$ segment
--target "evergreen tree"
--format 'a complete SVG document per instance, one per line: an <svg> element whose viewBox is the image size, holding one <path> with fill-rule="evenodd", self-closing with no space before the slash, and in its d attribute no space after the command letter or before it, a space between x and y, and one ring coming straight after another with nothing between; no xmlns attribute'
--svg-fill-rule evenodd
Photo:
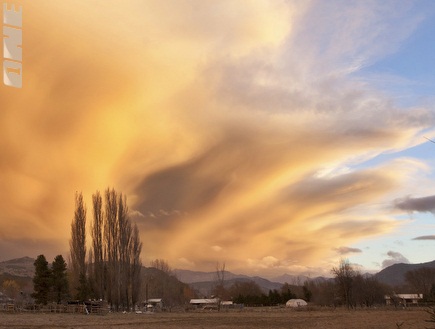
<svg viewBox="0 0 435 329"><path fill-rule="evenodd" d="M39 255L34 263L35 269L35 274L33 280L34 288L34 292L31 296L35 299L36 304L47 304L48 300L48 295L50 290L51 284L51 272L48 266L48 263L44 255Z"/></svg>
<svg viewBox="0 0 435 329"><path fill-rule="evenodd" d="M55 258L52 264L52 280L53 290L55 302L60 303L62 299L68 295L68 285L67 270L67 266L65 261L61 254L55 257Z"/></svg>
<svg viewBox="0 0 435 329"><path fill-rule="evenodd" d="M87 278L85 274L81 273L79 277L79 285L77 288L77 292L76 296L78 300L82 301L87 299L91 293L89 285Z"/></svg>
<svg viewBox="0 0 435 329"><path fill-rule="evenodd" d="M310 302L311 301L312 293L308 287L307 283L305 283L303 287L303 291L304 297L307 302Z"/></svg>
<svg viewBox="0 0 435 329"><path fill-rule="evenodd" d="M288 300L293 299L298 297L291 291L291 286L286 282L281 288L281 297L282 303L286 303Z"/></svg>
<svg viewBox="0 0 435 329"><path fill-rule="evenodd" d="M268 304L271 305L277 305L281 303L281 296L277 290L275 289L273 290L269 290L268 299Z"/></svg>

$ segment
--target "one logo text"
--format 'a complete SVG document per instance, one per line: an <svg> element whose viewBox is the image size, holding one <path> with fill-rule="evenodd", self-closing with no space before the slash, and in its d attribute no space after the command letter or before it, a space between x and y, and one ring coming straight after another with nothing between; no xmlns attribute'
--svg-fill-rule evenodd
<svg viewBox="0 0 435 329"><path fill-rule="evenodd" d="M5 85L17 88L22 88L22 10L22 6L17 7L13 4L4 3L3 8L3 81Z"/></svg>

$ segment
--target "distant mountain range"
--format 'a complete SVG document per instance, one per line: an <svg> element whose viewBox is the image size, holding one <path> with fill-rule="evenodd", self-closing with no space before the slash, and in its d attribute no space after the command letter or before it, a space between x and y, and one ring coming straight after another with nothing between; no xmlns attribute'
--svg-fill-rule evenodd
<svg viewBox="0 0 435 329"><path fill-rule="evenodd" d="M253 277L245 275L238 275L225 270L226 286L230 286L237 281L253 281L259 285L262 290L266 293L270 290L277 289L278 291L285 282L293 286L299 286L303 285L305 281L323 281L330 280L330 278L321 277L311 278L304 276L297 276L286 274L268 280L257 276ZM402 263L392 265L382 270L374 275L379 281L394 287L405 284L405 274L409 271L424 267L430 267L435 268L435 261L417 264L406 264ZM182 282L190 284L196 290L205 295L213 288L216 283L216 272L204 272L184 270L177 269L173 271L177 278ZM362 276L373 276L367 273Z"/></svg>
<svg viewBox="0 0 435 329"><path fill-rule="evenodd" d="M322 277L310 278L306 276L297 276L286 274L273 278L269 280L258 276L251 276L236 274L225 270L225 285L229 287L237 281L253 281L259 285L262 290L266 293L270 290L281 288L282 284L287 283L293 286L299 286L308 280L324 281L330 279ZM216 272L205 272L177 269L172 271L180 281L189 285L205 296L209 294L216 282ZM402 286L405 282L405 274L409 271L424 267L428 267L435 268L435 259L434 261L417 264L394 264L382 270L374 275L380 282L393 286ZM28 257L23 257L0 262L0 278L32 278L34 274L34 263L35 259Z"/></svg>
<svg viewBox="0 0 435 329"><path fill-rule="evenodd" d="M312 278L308 276L300 275L293 275L286 274L270 279L274 282L278 282L283 284L286 283L293 285L301 286L307 281L324 281L330 279L321 276Z"/></svg>
<svg viewBox="0 0 435 329"><path fill-rule="evenodd" d="M408 271L412 271L420 268L425 267L435 268L435 260L431 262L422 263L418 264L403 264L405 263L394 264L382 270L375 275L378 281L387 284L391 286L399 286L405 284L405 275Z"/></svg>
<svg viewBox="0 0 435 329"><path fill-rule="evenodd" d="M258 276L251 276L236 274L225 270L225 287L229 288L236 282L253 281L260 287L263 292L267 294L271 290L279 290L285 282L294 287L292 289L293 291L298 286L302 286L306 280L324 281L331 279L323 277L310 278L307 276L298 276L286 274L273 278L269 280ZM173 272L181 282L187 283L203 296L208 296L216 284L216 272L206 272L194 271L179 269L175 269Z"/></svg>
<svg viewBox="0 0 435 329"><path fill-rule="evenodd" d="M187 283L193 288L201 295L206 296L210 295L212 290L216 284L216 272L203 272L178 269L172 271L181 282ZM231 287L235 282L253 281L258 284L258 285L265 294L270 290L278 289L278 290L282 287L282 283L278 282L273 282L264 278L256 276L252 277L245 275L240 275L225 271L224 276L225 281L224 286L227 288Z"/></svg>
<svg viewBox="0 0 435 329"><path fill-rule="evenodd" d="M32 278L35 272L34 263L35 259L28 257L24 257L20 258L5 261L0 262L0 274L8 274L13 276L22 277L27 277Z"/></svg>
<svg viewBox="0 0 435 329"><path fill-rule="evenodd" d="M286 274L272 278L270 280L258 277L253 277L245 275L235 274L229 271L225 271L225 280L242 279L251 279L259 278L268 282L277 283L281 284L287 283L291 285L303 285L304 282L308 280L324 280L327 278L321 277L311 278L307 276L299 275L298 276ZM207 272L193 271L180 269L176 269L172 272L174 272L179 280L185 283L194 283L214 281L216 280L216 272Z"/></svg>
<svg viewBox="0 0 435 329"><path fill-rule="evenodd" d="M6 261L0 262L0 290L2 287L4 281L11 280L15 281L18 285L20 290L26 294L30 294L33 290L33 284L32 279L34 275L34 266L33 264L35 260L29 257L24 257L22 258L14 259Z"/></svg>

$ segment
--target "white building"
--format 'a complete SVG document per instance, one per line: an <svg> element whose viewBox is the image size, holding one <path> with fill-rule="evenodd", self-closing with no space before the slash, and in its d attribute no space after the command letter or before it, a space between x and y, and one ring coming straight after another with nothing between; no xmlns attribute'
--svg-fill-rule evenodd
<svg viewBox="0 0 435 329"><path fill-rule="evenodd" d="M217 309L220 301L218 298L211 298L209 299L191 299L190 301L190 305L196 306L198 308L202 308L207 309L205 308L213 309Z"/></svg>
<svg viewBox="0 0 435 329"><path fill-rule="evenodd" d="M418 305L418 302L422 300L423 298L423 294L395 294L393 295L386 295L385 297L386 305L390 305L394 304L397 305L397 304L405 306L414 305Z"/></svg>
<svg viewBox="0 0 435 329"><path fill-rule="evenodd" d="M163 300L162 298L151 298L153 299L149 299L143 302L143 306L146 312L147 311L162 310L164 305Z"/></svg>

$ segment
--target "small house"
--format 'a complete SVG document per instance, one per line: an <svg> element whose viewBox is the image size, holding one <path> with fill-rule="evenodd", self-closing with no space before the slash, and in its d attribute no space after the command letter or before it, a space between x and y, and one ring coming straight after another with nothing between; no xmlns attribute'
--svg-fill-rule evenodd
<svg viewBox="0 0 435 329"><path fill-rule="evenodd" d="M404 305L402 306L418 305L418 302L422 300L423 298L423 294L395 294L393 295L386 295L385 297L386 305Z"/></svg>
<svg viewBox="0 0 435 329"><path fill-rule="evenodd" d="M153 299L148 299L142 303L145 310L146 311L153 311L157 310L161 311L162 310L164 305L163 300L162 298L151 298Z"/></svg>
<svg viewBox="0 0 435 329"><path fill-rule="evenodd" d="M197 307L195 308L210 309L218 309L218 304L219 306L220 300L217 298L212 298L208 299L191 299L190 301L190 305Z"/></svg>

